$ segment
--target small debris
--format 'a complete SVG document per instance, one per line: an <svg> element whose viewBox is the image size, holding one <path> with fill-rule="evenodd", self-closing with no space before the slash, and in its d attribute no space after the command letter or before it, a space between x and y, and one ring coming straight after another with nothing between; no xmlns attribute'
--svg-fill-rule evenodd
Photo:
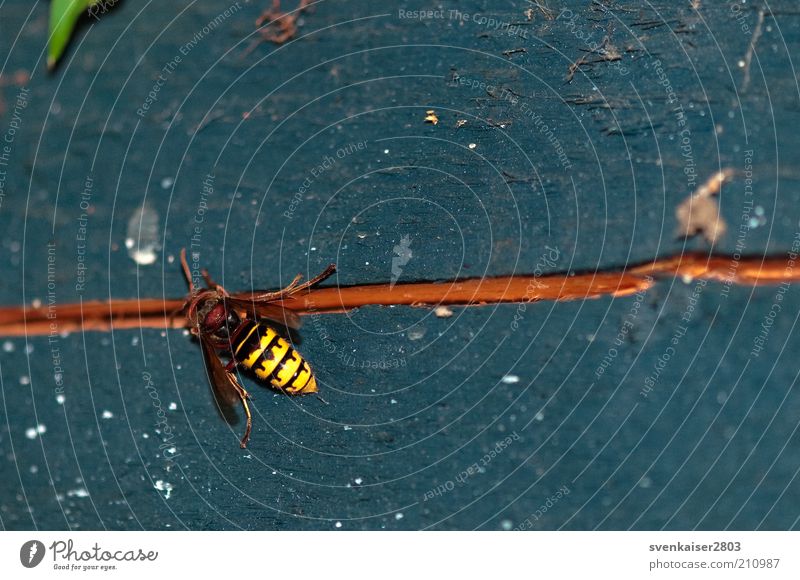
<svg viewBox="0 0 800 580"><path fill-rule="evenodd" d="M523 47L519 47L521 48L517 48L504 51L503 52L502 54L508 58L509 58L513 55L519 53L526 53L527 49Z"/></svg>
<svg viewBox="0 0 800 580"><path fill-rule="evenodd" d="M110 419L114 417L114 415L111 411L105 410L104 410L102 414L102 418L105 419Z"/></svg>
<svg viewBox="0 0 800 580"><path fill-rule="evenodd" d="M300 0L293 12L282 12L279 0L271 0L271 6L262 13L256 21L257 30L261 38L255 42L245 51L245 55L249 54L259 43L265 41L280 45L295 37L297 33L297 21L304 12L310 9L310 0Z"/></svg>
<svg viewBox="0 0 800 580"><path fill-rule="evenodd" d="M519 383L520 379L517 375L506 375L500 380L505 384L514 384Z"/></svg>
<svg viewBox="0 0 800 580"><path fill-rule="evenodd" d="M438 306L434 311L435 315L439 318L449 318L453 316L453 311L446 306Z"/></svg>
<svg viewBox="0 0 800 580"><path fill-rule="evenodd" d="M438 124L439 119L434 110L427 110L426 112L426 116L424 121L427 123L430 123L435 125Z"/></svg>
<svg viewBox="0 0 800 580"><path fill-rule="evenodd" d="M543 3L537 0L528 0L528 2L537 8L539 12L543 15L546 20L553 20L555 17L555 12L546 5L546 3ZM533 20L536 12L533 8L529 8L523 12L529 22L530 21Z"/></svg>
<svg viewBox="0 0 800 580"><path fill-rule="evenodd" d="M469 149L473 150L478 146L474 143L471 143L468 145Z"/></svg>
<svg viewBox="0 0 800 580"><path fill-rule="evenodd" d="M467 120L463 119L460 119L456 121L455 129L456 128L457 129L462 127L466 125L467 124Z"/></svg>

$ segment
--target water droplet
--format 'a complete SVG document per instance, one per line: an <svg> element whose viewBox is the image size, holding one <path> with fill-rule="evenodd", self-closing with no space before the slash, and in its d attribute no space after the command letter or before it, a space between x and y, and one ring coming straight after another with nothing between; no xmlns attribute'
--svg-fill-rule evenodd
<svg viewBox="0 0 800 580"><path fill-rule="evenodd" d="M161 248L159 230L159 216L157 212L145 205L134 213L129 220L127 230L127 236L125 243L129 255L138 265L150 265L156 262L158 252Z"/></svg>

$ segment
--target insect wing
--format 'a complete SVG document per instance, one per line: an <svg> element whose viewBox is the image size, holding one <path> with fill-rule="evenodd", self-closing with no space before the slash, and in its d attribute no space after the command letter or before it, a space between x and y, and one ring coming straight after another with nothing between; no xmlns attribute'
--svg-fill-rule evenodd
<svg viewBox="0 0 800 580"><path fill-rule="evenodd" d="M230 406L242 399L243 388L239 384L234 374L226 370L218 356L214 348L209 341L201 336L200 340L208 374L216 397L220 402Z"/></svg>
<svg viewBox="0 0 800 580"><path fill-rule="evenodd" d="M226 303L249 314L254 314L258 317L271 320L289 328L296 329L300 328L302 324L300 317L293 311L268 301L258 301L251 298L242 298L230 296L226 298Z"/></svg>

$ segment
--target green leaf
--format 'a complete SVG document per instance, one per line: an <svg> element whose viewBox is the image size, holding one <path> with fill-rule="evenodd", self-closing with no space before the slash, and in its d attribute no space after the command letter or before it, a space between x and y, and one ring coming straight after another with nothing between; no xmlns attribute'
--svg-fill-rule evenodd
<svg viewBox="0 0 800 580"><path fill-rule="evenodd" d="M63 54L79 18L90 7L101 2L103 0L52 0L51 4L49 28L49 40L47 66L51 70Z"/></svg>

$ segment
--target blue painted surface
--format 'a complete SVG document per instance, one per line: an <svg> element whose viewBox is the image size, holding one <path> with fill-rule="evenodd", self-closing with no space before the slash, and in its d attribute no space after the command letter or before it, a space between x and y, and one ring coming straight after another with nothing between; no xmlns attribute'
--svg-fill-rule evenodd
<svg viewBox="0 0 800 580"><path fill-rule="evenodd" d="M179 8L125 2L79 30L56 74L44 73L47 5L12 0L1 7L3 80L19 69L31 72L25 106L13 120L20 88L4 82L2 132L15 125L0 216L4 305L48 301L48 282L57 303L110 298L180 296L186 290L176 259L180 248L195 243L203 264L229 289L274 288L337 261L339 284L388 281L396 247L405 236L411 253L397 280L406 281L616 267L705 245L675 239L674 207L720 166L740 171L719 201L729 229L717 250L755 255L786 253L798 232L798 92L790 55L797 54L800 24L789 1L771 4L746 75L744 64L758 21L758 3L741 13L722 3L695 12L674 3L590 5L568 2L572 11L550 21L526 3L442 2L443 16L401 17L400 10L428 9L425 3L322 2L301 20L301 38L280 47L262 43L247 55L259 6L249 3L204 31L226 6L205 0ZM371 307L306 323L299 348L317 369L324 399L283 397L245 377L257 416L249 450L237 448L242 425L228 426L215 412L197 345L179 331L142 330L0 340L0 523L4 529L558 529L786 529L798 526L797 438L798 287L747 288L669 279L644 296L571 303L456 309L453 318L436 318L429 310ZM125 244L130 221L144 203L159 218L156 262L137 266ZM566 83L568 67L607 34L623 60L585 65ZM744 174L750 157L755 183L749 193ZM438 112L438 125L422 122L428 109Z"/></svg>

